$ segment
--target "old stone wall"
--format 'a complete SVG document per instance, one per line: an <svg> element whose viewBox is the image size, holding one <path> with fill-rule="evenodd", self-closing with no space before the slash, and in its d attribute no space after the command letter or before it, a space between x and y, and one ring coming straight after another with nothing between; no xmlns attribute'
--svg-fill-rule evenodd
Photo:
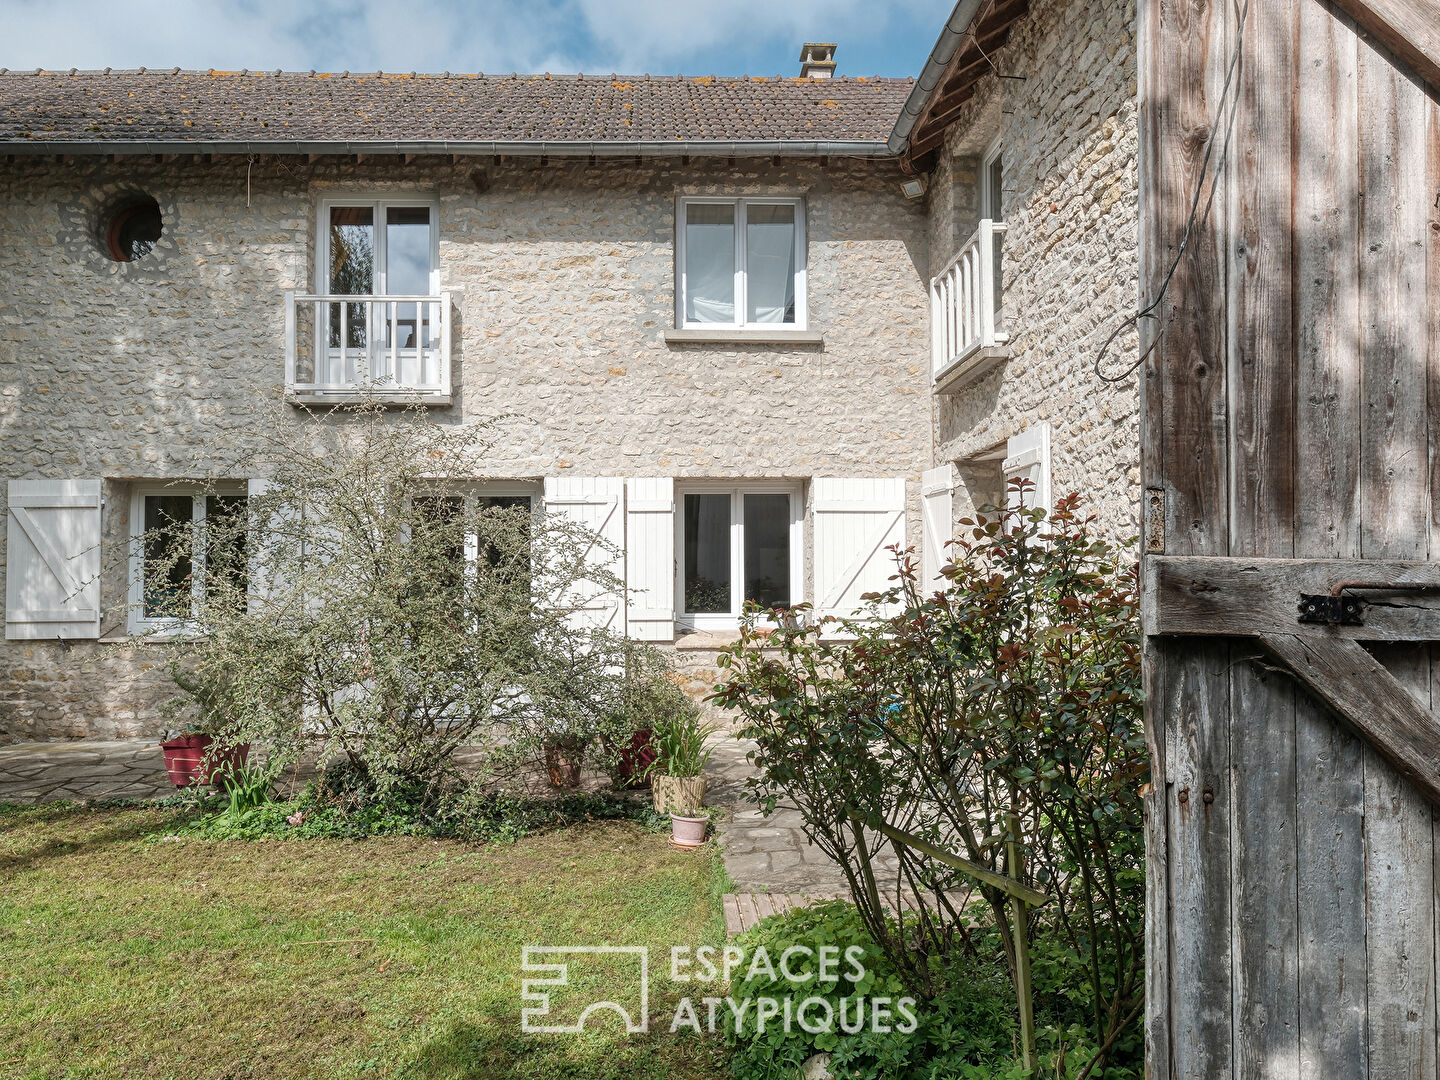
<svg viewBox="0 0 1440 1080"><path fill-rule="evenodd" d="M984 79L942 148L929 191L931 274L940 272L974 230L979 217L978 188L982 153L998 134L1003 145L1003 316L1012 357L950 394L935 398L936 463L957 462L961 486L954 501L957 518L998 494L998 460L1007 439L1040 422L1052 425L1052 487L1056 496L1078 491L1113 537L1136 536L1139 502L1139 402L1136 379L1107 385L1095 376L1094 362L1105 336L1138 306L1138 222L1135 9L1134 0L1036 0L995 59L999 74ZM1126 369L1138 356L1137 335L1129 330L1116 339L1104 364L1108 372Z"/></svg>
<svg viewBox="0 0 1440 1080"><path fill-rule="evenodd" d="M493 477L653 475L687 477L907 476L914 490L931 454L926 274L930 259L925 209L902 198L894 163L794 161L477 161L440 158L309 161L297 158L16 160L0 170L0 478L105 478L107 556L124 543L128 486L139 480L227 476L230 463L279 426L302 422L282 397L285 289L311 290L318 201L329 194L399 192L432 195L439 203L440 286L459 291L454 405L432 411L436 423L474 425L506 413L486 468ZM806 200L809 327L824 334L824 345L666 344L663 334L674 321L674 231L678 194L801 194ZM0 643L0 740L153 734L164 726L156 704L170 693L161 646L114 643ZM156 198L166 227L153 255L126 265L107 258L100 235L106 211L136 192ZM107 631L123 639L124 582L106 579Z"/></svg>

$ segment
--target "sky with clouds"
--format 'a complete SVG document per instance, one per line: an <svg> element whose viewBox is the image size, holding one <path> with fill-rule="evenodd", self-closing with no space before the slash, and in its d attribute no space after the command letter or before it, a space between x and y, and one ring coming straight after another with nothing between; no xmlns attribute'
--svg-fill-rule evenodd
<svg viewBox="0 0 1440 1080"><path fill-rule="evenodd" d="M799 46L804 41L838 41L839 74L917 76L952 7L953 0L451 0L230 0L220 3L180 0L0 0L0 66L19 69L173 67L238 69L535 72L570 73L770 75L798 73Z"/></svg>

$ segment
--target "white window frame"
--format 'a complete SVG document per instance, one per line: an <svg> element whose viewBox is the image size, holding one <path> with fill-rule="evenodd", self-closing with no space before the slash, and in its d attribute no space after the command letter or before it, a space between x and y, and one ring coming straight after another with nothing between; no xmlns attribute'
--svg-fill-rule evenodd
<svg viewBox="0 0 1440 1080"><path fill-rule="evenodd" d="M456 486L460 489L454 493L463 497L467 519L473 516L478 499L486 497L528 497L532 515L536 512L543 500L543 487L540 483L523 481L478 481ZM465 552L466 574L474 576L477 572L479 553L478 535L467 530L465 537Z"/></svg>
<svg viewBox="0 0 1440 1080"><path fill-rule="evenodd" d="M425 494L443 498L454 498L462 500L464 513L467 519L473 517L478 499L485 497L525 497L529 499L532 514L536 512L543 500L543 485L536 481L514 480L493 480L465 481L461 480L438 486L435 491ZM467 529L464 541L465 573L472 578L477 572L479 553L479 537Z"/></svg>
<svg viewBox="0 0 1440 1080"><path fill-rule="evenodd" d="M211 495L248 497L248 486L243 483L208 485L197 483L158 483L136 484L131 491L129 518L129 588L127 629L129 634L156 637L170 637L199 634L203 631L193 617L189 620L170 617L148 617L144 610L144 572L145 499L149 496L188 496L192 498L192 616L197 616L199 603L203 602L205 554L202 544L204 523L206 519L206 498Z"/></svg>
<svg viewBox="0 0 1440 1080"><path fill-rule="evenodd" d="M999 222L1003 221L1003 180L1001 190L994 190L991 177L991 167L997 160L1001 161L1003 171L1003 142L1001 136L996 136L987 147L981 159L979 200L980 218Z"/></svg>
<svg viewBox="0 0 1440 1080"><path fill-rule="evenodd" d="M336 194L320 199L317 213L317 238L314 280L316 293L323 294L329 293L330 254L329 250L330 212L335 207L372 207L375 215L375 278L373 296L382 296L388 293L384 223L385 211L392 207L429 209L431 222L430 235L430 270L428 293L438 295L440 282L439 273L439 201L435 196L420 194L391 194L382 196L356 192L349 195Z"/></svg>
<svg viewBox="0 0 1440 1080"><path fill-rule="evenodd" d="M682 196L677 199L675 248L676 254L675 326L683 330L710 330L729 329L763 331L769 333L802 332L808 330L808 305L806 281L806 205L803 197L768 196L740 197ZM750 205L787 205L795 208L795 323L753 322L744 322L748 309L748 287L746 267L746 211ZM685 317L688 289L685 239L688 208L695 205L726 205L735 207L735 279L734 290L736 319L731 323L687 321Z"/></svg>
<svg viewBox="0 0 1440 1080"><path fill-rule="evenodd" d="M790 498L790 592L792 606L804 603L804 499L800 484L769 481L719 481L682 483L677 481L675 488L675 566L676 570L675 613L678 630L713 631L735 630L739 627L744 591L744 519L743 496L747 494L785 494ZM691 613L685 610L685 527L684 498L690 494L729 494L730 500L731 611L724 613Z"/></svg>
<svg viewBox="0 0 1440 1080"><path fill-rule="evenodd" d="M334 207L370 207L374 213L375 263L371 297L383 297L391 294L388 277L385 217L388 208L427 208L430 216L430 269L425 294L440 296L439 233L439 202L435 196L420 194L391 194L382 196L356 192L348 196L339 194L324 197L319 202L317 213L317 237L314 273L315 290L318 295L330 295L330 213ZM329 349L328 304L320 303L314 306L314 340L318 354ZM378 348L373 326L367 336L367 350ZM441 378L448 386L448 374ZM444 333L438 324L435 332ZM405 390L403 383L398 389Z"/></svg>

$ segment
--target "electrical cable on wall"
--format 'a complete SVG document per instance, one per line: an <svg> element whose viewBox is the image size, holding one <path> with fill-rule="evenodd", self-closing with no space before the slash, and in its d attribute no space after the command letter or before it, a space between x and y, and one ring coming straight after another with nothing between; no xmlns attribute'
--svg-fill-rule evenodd
<svg viewBox="0 0 1440 1080"><path fill-rule="evenodd" d="M1115 327L1096 356L1094 370L1097 377L1107 383L1117 383L1129 378L1148 358L1157 347L1163 335L1161 331L1135 361L1118 374L1108 375L1101 370L1102 361L1115 340L1128 329L1138 326L1141 319L1160 317L1153 313L1160 307L1192 237L1217 139L1226 111L1226 105L1243 50L1245 24L1250 0L1244 0L1240 9L1235 48L1231 57L1215 118L1210 131L1187 222L1174 258L1162 280L1154 300ZM1231 106L1231 118L1238 103L1238 96Z"/></svg>

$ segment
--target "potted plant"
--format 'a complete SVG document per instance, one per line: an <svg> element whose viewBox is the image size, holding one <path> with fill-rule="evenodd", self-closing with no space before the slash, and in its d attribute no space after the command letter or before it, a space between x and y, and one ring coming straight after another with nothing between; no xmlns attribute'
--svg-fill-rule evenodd
<svg viewBox="0 0 1440 1080"><path fill-rule="evenodd" d="M668 719L689 706L690 700L679 683L670 657L651 646L626 641L624 677L618 714L606 741L613 761L616 786L623 788L650 787L652 768L660 752L654 734Z"/></svg>
<svg viewBox="0 0 1440 1080"><path fill-rule="evenodd" d="M709 817L703 814L698 806L674 809L671 814L672 826L672 843L679 847L690 849L698 848L705 842L709 821Z"/></svg>
<svg viewBox="0 0 1440 1080"><path fill-rule="evenodd" d="M179 789L197 784L214 784L224 770L244 767L248 761L249 743L217 746L215 736L199 730L190 730L173 735L160 744L166 769L173 784Z"/></svg>
<svg viewBox="0 0 1440 1080"><path fill-rule="evenodd" d="M227 686L218 681L198 676L173 660L168 669L181 693L180 697L166 704L167 712L189 712L194 718L171 733L160 745L167 773L177 789L199 784L216 784L218 775L224 770L244 767L248 761L249 743L216 739L228 728L225 704Z"/></svg>
<svg viewBox="0 0 1440 1080"><path fill-rule="evenodd" d="M579 788L585 748L583 739L573 733L546 739L544 746L544 756L549 782L552 787L574 790Z"/></svg>
<svg viewBox="0 0 1440 1080"><path fill-rule="evenodd" d="M651 767L653 805L657 812L692 816L702 806L707 784L704 768L712 751L704 744L715 728L702 720L698 707L687 700L684 706L658 726L655 733L658 755Z"/></svg>

